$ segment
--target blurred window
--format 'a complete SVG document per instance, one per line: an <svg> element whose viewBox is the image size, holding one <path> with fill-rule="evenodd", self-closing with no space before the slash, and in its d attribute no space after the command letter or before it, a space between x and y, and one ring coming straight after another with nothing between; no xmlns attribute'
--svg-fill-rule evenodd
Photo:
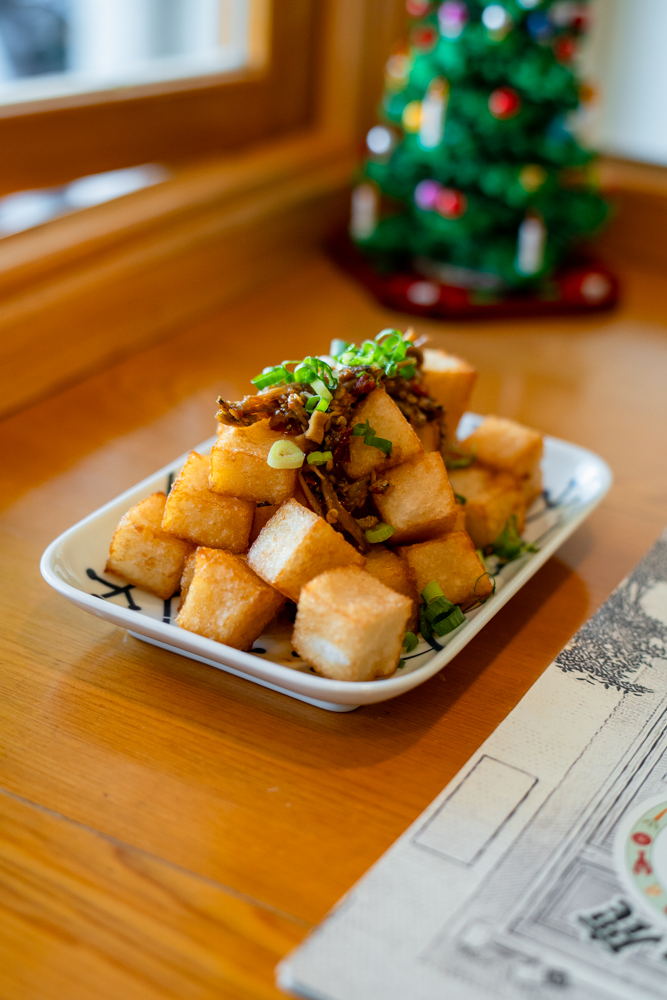
<svg viewBox="0 0 667 1000"><path fill-rule="evenodd" d="M249 0L0 0L0 104L5 104L224 72L241 68L248 63Z"/></svg>

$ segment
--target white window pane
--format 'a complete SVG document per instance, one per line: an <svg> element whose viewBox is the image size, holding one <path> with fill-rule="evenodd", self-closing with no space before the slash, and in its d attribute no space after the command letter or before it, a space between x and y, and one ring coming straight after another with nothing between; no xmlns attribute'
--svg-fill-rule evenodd
<svg viewBox="0 0 667 1000"><path fill-rule="evenodd" d="M0 103L11 103L229 71L244 66L248 60L248 0L4 0L0 7Z"/></svg>

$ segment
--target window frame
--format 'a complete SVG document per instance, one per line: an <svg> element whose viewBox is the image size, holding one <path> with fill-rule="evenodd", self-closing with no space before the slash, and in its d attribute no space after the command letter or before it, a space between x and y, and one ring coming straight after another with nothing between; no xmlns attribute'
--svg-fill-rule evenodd
<svg viewBox="0 0 667 1000"><path fill-rule="evenodd" d="M159 162L171 166L229 152L310 125L316 110L316 56L320 41L323 6L318 0L250 0L249 64L244 70L85 93L0 107L0 194L17 190L59 185L79 176L149 162Z"/></svg>

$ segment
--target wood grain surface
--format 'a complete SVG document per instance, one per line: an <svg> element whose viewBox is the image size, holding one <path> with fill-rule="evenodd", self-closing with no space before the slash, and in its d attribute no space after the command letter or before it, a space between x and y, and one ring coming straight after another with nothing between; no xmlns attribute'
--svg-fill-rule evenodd
<svg viewBox="0 0 667 1000"><path fill-rule="evenodd" d="M612 492L590 519L443 672L402 698L342 715L330 714L138 641L71 606L42 582L37 566L41 551L57 533L212 433L216 394L237 397L262 365L326 349L332 335L359 340L389 325L406 325L406 318L381 309L322 257L315 256L234 306L0 423L0 523L4 617L0 653L0 1000L274 997L273 966L405 829L517 702L573 633L641 557L667 521L667 280L647 272L623 273L624 301L620 311L597 317L460 325L418 321L416 327L481 370L473 408L510 416L601 453L616 473Z"/></svg>

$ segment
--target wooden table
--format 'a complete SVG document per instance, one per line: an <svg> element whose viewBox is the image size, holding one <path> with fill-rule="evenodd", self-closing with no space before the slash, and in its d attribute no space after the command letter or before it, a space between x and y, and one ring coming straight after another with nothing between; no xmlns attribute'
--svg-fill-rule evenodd
<svg viewBox="0 0 667 1000"><path fill-rule="evenodd" d="M656 274L624 273L624 306L614 314L582 318L461 325L417 322L435 343L469 358L481 370L473 408L507 415L598 451L614 468L616 485L593 516L444 672L401 699L342 715L330 714L148 645L74 608L41 582L37 560L49 541L72 523L212 433L216 394L236 398L262 365L325 349L333 335L356 341L405 320L379 308L325 260L317 258L231 309L54 396L0 425L4 607L0 711L0 994L1 1000L274 997L273 968L434 797L527 690L572 634L642 555L667 522L667 282Z"/></svg>

